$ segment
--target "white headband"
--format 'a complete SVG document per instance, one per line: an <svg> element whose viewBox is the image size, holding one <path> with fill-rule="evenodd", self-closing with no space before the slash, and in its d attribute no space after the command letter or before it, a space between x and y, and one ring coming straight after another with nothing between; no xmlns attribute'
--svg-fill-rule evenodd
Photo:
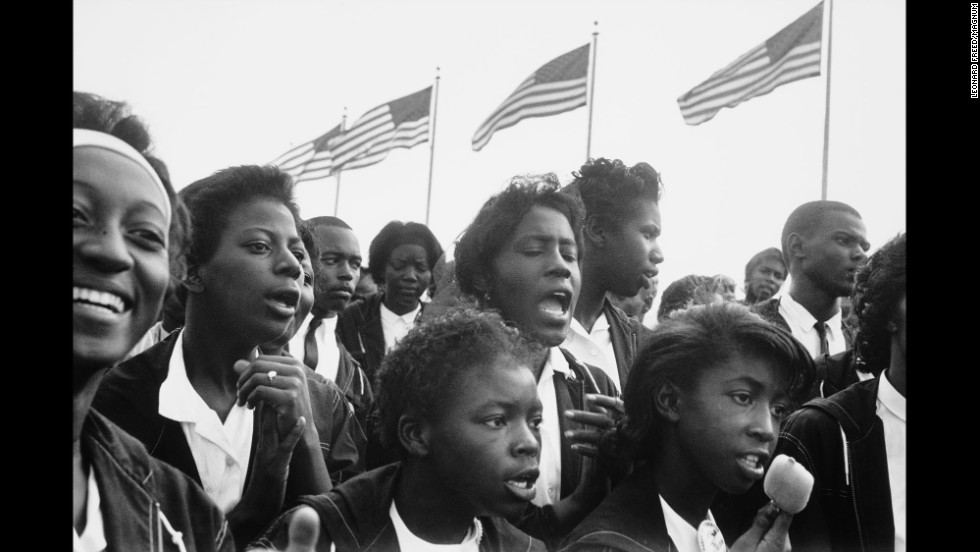
<svg viewBox="0 0 980 552"><path fill-rule="evenodd" d="M117 137L102 132L85 129L74 128L73 133L73 147L90 146L99 147L114 151L134 161L142 167L156 184L164 199L166 220L169 225L171 218L171 203L165 187L158 174L143 156L131 146Z"/></svg>

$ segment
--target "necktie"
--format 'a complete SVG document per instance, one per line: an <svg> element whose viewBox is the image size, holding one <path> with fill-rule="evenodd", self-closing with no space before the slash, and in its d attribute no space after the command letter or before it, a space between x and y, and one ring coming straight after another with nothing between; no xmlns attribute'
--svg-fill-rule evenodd
<svg viewBox="0 0 980 552"><path fill-rule="evenodd" d="M828 327L826 323L817 321L814 325L814 329L815 328L820 338L820 355L829 355L829 344L827 338L827 333Z"/></svg>
<svg viewBox="0 0 980 552"><path fill-rule="evenodd" d="M310 322L304 341L304 362L310 369L315 369L318 361L318 350L316 340L316 331L322 322L322 318L317 317L313 317Z"/></svg>

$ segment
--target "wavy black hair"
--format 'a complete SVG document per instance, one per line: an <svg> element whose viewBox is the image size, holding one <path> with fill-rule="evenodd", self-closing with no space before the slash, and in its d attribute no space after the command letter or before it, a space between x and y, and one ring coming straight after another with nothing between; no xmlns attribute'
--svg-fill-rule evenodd
<svg viewBox="0 0 980 552"><path fill-rule="evenodd" d="M902 297L906 292L907 281L906 262L906 233L901 233L879 248L858 272L855 278L855 286L852 293L853 315L858 321L855 343L856 354L860 361L856 363L856 368L866 373L880 374L890 363L891 334L888 326Z"/></svg>
<svg viewBox="0 0 980 552"><path fill-rule="evenodd" d="M484 287L492 283L492 264L503 246L511 236L527 213L536 205L556 210L567 218L575 236L576 244L581 251L582 244L582 225L584 218L584 207L578 197L560 193L561 186L556 175L551 173L536 175L522 175L513 177L505 189L485 202L475 218L464 231L455 248L455 273L461 293L482 302L487 291Z"/></svg>
<svg viewBox="0 0 980 552"><path fill-rule="evenodd" d="M815 378L814 363L808 351L787 331L764 320L744 305L730 301L716 304L695 306L676 313L658 325L635 358L623 396L627 416L617 435L618 453L636 461L652 461L660 450L666 422L657 411L654 399L659 388L667 382L685 390L692 390L704 372L714 369L735 355L748 355L769 360L784 373L789 381L789 395L794 407L804 399Z"/></svg>
<svg viewBox="0 0 980 552"><path fill-rule="evenodd" d="M499 314L472 309L452 308L442 315L421 321L384 358L375 379L375 424L381 444L404 459L407 455L398 438L398 420L402 415L411 414L430 420L441 414L440 409L448 397L454 396L462 375L472 370L489 368L501 358L515 365L532 366L534 355L538 354L540 345L525 337L517 329L506 326Z"/></svg>
<svg viewBox="0 0 980 552"><path fill-rule="evenodd" d="M243 165L231 167L220 170L183 188L179 195L189 211L191 223L190 239L185 257L188 266L199 265L210 260L216 252L222 235L227 226L229 217L238 207L257 198L268 198L282 203L293 216L298 232L302 219L294 199L292 177L274 166Z"/></svg>
<svg viewBox="0 0 980 552"><path fill-rule="evenodd" d="M660 175L649 163L641 162L629 167L618 159L599 158L589 159L578 171L573 173L574 180L564 188L563 193L577 194L581 199L587 216L595 216L615 224L629 217L623 215L641 199L651 200L655 203L659 203L663 188Z"/></svg>

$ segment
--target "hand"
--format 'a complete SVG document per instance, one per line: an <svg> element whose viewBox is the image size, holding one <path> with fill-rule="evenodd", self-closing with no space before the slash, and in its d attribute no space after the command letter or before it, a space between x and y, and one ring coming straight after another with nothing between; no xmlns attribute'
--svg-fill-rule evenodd
<svg viewBox="0 0 980 552"><path fill-rule="evenodd" d="M257 407L258 414L257 441L249 482L239 502L227 515L232 534L237 542L249 542L256 537L258 529L267 525L283 508L290 463L293 451L300 439L306 426L306 418L300 417L284 438L280 439L277 424L278 415L273 408L261 402Z"/></svg>
<svg viewBox="0 0 980 552"><path fill-rule="evenodd" d="M257 488L266 491L270 482L281 483L284 493L292 453L300 439L307 424L306 418L301 416L294 424L284 438L280 438L279 431L279 416L273 408L265 404L259 404L258 409L259 424L254 463L249 489Z"/></svg>
<svg viewBox="0 0 980 552"><path fill-rule="evenodd" d="M730 552L788 552L791 548L788 535L788 531L793 515L781 510L771 502L758 511L751 526L731 547Z"/></svg>
<svg viewBox="0 0 980 552"><path fill-rule="evenodd" d="M314 552L319 536L320 520L315 510L308 506L301 506L291 515L288 524L288 547L282 552ZM248 548L248 552L272 552L273 549L261 547Z"/></svg>
<svg viewBox="0 0 980 552"><path fill-rule="evenodd" d="M267 404L273 408L278 415L278 431L281 439L292 430L299 418L304 417L308 421L313 420L312 412L304 365L297 359L289 356L259 355L254 361L240 360L234 363L234 369L240 376L238 383L238 405L253 408L260 402ZM274 371L276 375L271 381L269 375Z"/></svg>
<svg viewBox="0 0 980 552"><path fill-rule="evenodd" d="M566 419L588 427L566 430L565 435L570 441L572 450L584 456L595 458L599 457L598 445L600 438L605 431L612 429L625 413L624 403L621 399L599 394L587 394L585 397L589 410L565 410Z"/></svg>

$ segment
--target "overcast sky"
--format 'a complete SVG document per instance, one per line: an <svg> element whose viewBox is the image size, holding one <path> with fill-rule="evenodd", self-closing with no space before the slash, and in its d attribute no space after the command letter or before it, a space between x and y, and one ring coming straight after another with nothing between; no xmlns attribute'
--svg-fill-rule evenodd
<svg viewBox="0 0 980 552"><path fill-rule="evenodd" d="M312 139L338 124L346 106L349 124L373 107L431 85L440 66L430 226L448 251L484 201L516 174L554 171L564 183L585 160L589 110L584 107L561 115L526 120L494 134L487 146L474 153L469 142L479 124L533 71L551 59L590 41L599 21L591 154L632 163L647 161L663 174L661 288L687 273L730 274L742 285L745 261L759 250L778 245L781 228L792 208L820 197L827 74L784 85L695 127L684 124L676 98L813 8L814 0L595 0L591 1L429 0L74 0L73 88L129 102L146 123L178 189L219 169L233 165L268 163L295 145ZM828 198L847 202L863 214L872 250L906 228L905 4L883 0L833 2ZM355 228L364 256L376 232L391 219L425 221L430 144L395 150L381 163L341 174L339 215ZM303 217L335 213L336 178L296 187Z"/></svg>

